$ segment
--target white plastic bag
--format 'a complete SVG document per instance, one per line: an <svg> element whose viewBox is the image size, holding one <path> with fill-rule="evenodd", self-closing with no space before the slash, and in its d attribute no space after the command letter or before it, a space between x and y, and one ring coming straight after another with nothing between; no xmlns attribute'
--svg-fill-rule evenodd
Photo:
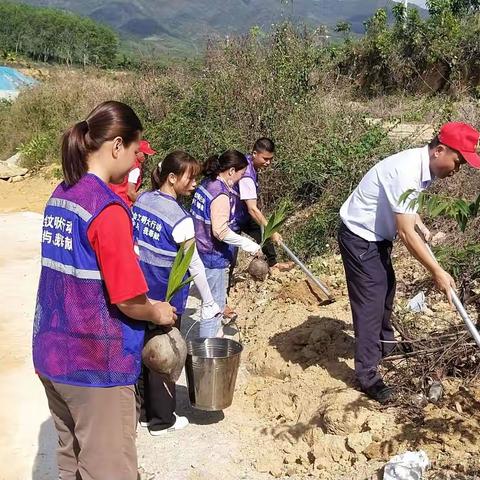
<svg viewBox="0 0 480 480"><path fill-rule="evenodd" d="M392 457L386 465L384 469L384 480L421 480L423 475L423 474L430 464L427 454L422 450L416 452L408 451L402 454Z"/></svg>
<svg viewBox="0 0 480 480"><path fill-rule="evenodd" d="M408 302L408 308L412 311L416 313L419 313L425 311L426 307L425 299L425 295L423 291L421 291L414 297Z"/></svg>

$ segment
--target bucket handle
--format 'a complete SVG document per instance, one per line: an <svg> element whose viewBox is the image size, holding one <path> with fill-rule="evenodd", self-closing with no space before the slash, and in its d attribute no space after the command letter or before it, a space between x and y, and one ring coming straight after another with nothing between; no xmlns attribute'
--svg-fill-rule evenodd
<svg viewBox="0 0 480 480"><path fill-rule="evenodd" d="M202 322L199 320L194 320L194 321L187 331L185 335L185 341L188 341L188 338L191 331L195 326L196 324ZM241 332L240 329L237 329L237 330L239 337L239 343L243 345Z"/></svg>
<svg viewBox="0 0 480 480"><path fill-rule="evenodd" d="M190 333L194 326L198 323L200 323L200 321L198 320L194 320L194 321L190 327L187 331L185 337L185 341L188 341L188 338Z"/></svg>

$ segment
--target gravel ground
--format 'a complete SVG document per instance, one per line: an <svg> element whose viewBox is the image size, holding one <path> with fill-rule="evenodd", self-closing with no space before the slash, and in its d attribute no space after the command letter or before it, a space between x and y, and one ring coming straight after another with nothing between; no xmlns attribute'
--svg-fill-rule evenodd
<svg viewBox="0 0 480 480"><path fill-rule="evenodd" d="M3 299L0 310L0 378L2 382L2 408L0 412L1 431L0 436L0 461L2 465L0 480L53 480L58 478L55 459L56 434L48 409L44 392L32 369L31 350L31 336L34 307L39 271L39 242L42 216L35 212L0 214L0 229L2 241L2 249L0 255L0 289ZM236 397L233 406L223 412L201 412L190 408L184 375L178 383L178 414L188 416L190 424L186 429L161 437L152 437L146 429L139 427L137 443L140 469L142 480L162 479L183 480L247 479L252 480L271 478L268 474L256 473L251 461L259 443L258 420L242 409L241 397L246 379L246 371L241 367L238 380ZM184 323L185 330L190 326L199 301L192 296Z"/></svg>

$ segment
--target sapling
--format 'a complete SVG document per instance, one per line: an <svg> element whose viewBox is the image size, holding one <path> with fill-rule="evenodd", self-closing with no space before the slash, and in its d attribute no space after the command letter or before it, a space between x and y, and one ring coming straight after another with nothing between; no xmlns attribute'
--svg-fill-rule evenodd
<svg viewBox="0 0 480 480"><path fill-rule="evenodd" d="M284 204L270 216L266 226L262 230L262 235L261 246L276 233L277 233L286 220L286 205ZM248 271L253 278L263 281L266 277L268 275L269 269L267 262L262 258L256 257L249 263Z"/></svg>
<svg viewBox="0 0 480 480"><path fill-rule="evenodd" d="M166 375L171 381L177 382L186 359L187 351L186 343L181 334L177 328L173 327L162 333L159 333L157 329L148 334L146 340L142 353L142 358L145 365L150 369L158 373ZM177 292L194 280L192 276L185 278L196 246L193 244L185 251L185 244L181 244L172 266L167 286L167 290L165 301L170 302Z"/></svg>
<svg viewBox="0 0 480 480"><path fill-rule="evenodd" d="M174 295L184 287L192 282L193 278L192 276L185 278L187 272L189 268L195 249L195 244L192 244L185 252L185 246L182 242L175 258L169 277L167 288L166 299L165 301L170 302Z"/></svg>
<svg viewBox="0 0 480 480"><path fill-rule="evenodd" d="M409 189L400 196L399 204L404 204L408 201L407 207L412 209L417 208L421 211L424 210L432 217L443 216L454 219L463 233L466 229L468 222L477 217L480 211L480 195L472 202L459 198L453 198L429 192L418 192L413 189Z"/></svg>

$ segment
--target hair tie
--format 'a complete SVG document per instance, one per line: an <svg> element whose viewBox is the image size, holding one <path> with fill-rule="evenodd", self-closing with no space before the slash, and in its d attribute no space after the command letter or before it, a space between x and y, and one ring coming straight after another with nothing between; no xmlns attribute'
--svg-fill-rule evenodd
<svg viewBox="0 0 480 480"><path fill-rule="evenodd" d="M163 160L159 162L157 166L159 173L161 172L162 168L162 166Z"/></svg>
<svg viewBox="0 0 480 480"><path fill-rule="evenodd" d="M87 121L85 119L83 122L82 120L79 124L82 128L83 129L87 131L89 130L89 126Z"/></svg>

